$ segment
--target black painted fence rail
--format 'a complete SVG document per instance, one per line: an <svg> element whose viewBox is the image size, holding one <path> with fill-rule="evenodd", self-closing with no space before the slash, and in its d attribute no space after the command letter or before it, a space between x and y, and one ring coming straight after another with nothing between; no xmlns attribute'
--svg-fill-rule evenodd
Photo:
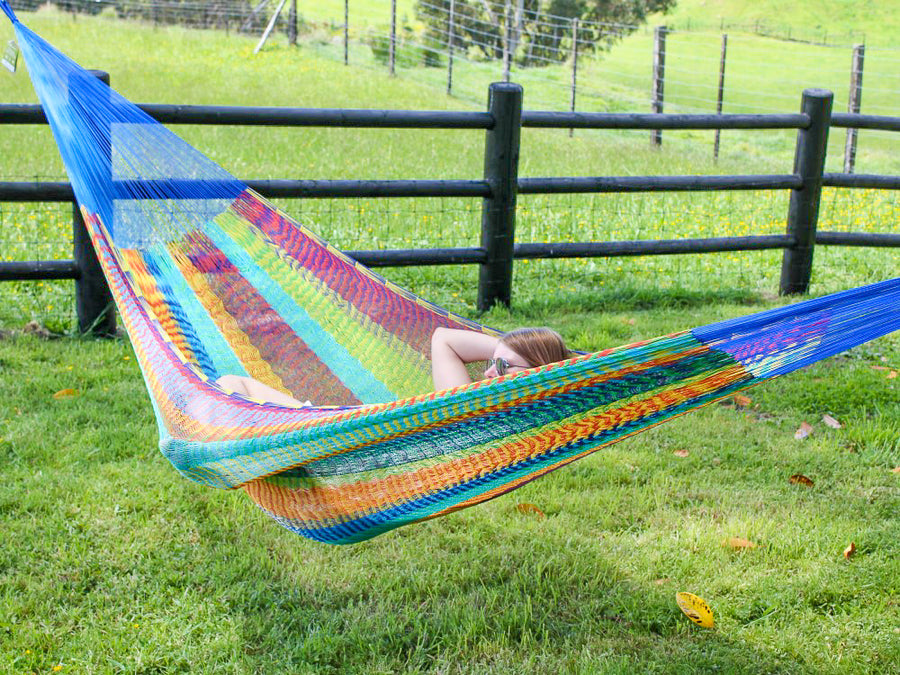
<svg viewBox="0 0 900 675"><path fill-rule="evenodd" d="M498 302L510 304L513 260L529 259L688 254L749 250L784 249L780 289L781 293L807 292L815 245L900 247L900 235L816 231L821 187L900 189L900 176L823 173L828 133L831 126L900 131L900 118L831 112L833 94L827 90L809 89L803 92L800 113L771 115L723 114L628 114L522 111L522 87L511 83L497 83L490 86L487 112L356 110L147 104L139 105L150 116L167 124L273 126L313 126L422 129L476 129L485 131L485 168L482 180L246 180L242 182L267 198L296 198L467 197L483 199L481 247L348 251L349 256L371 267L461 264L480 264L478 307L483 310ZM547 194L746 190L785 190L792 190L784 235L633 241L537 243L514 243L517 194ZM794 172L772 175L518 177L519 140L521 128L627 129L798 129ZM75 259L69 260L0 263L0 280L75 279L79 328L100 333L110 332L111 300L76 206L74 210ZM75 202L72 187L66 182L0 182L0 202ZM0 124L47 124L40 105L0 103Z"/></svg>
<svg viewBox="0 0 900 675"><path fill-rule="evenodd" d="M158 121L167 124L255 126L301 126L379 128L466 129L488 129L493 127L493 118L489 112L409 111L365 109L317 109L278 107L250 107L206 105L138 104L139 108ZM810 120L806 114L720 114L604 113L537 111L522 111L521 126L536 128L626 129L688 129L699 130L808 128ZM855 113L833 113L831 119L832 127L900 131L900 117L867 115ZM0 124L47 124L46 117L40 104L0 104Z"/></svg>

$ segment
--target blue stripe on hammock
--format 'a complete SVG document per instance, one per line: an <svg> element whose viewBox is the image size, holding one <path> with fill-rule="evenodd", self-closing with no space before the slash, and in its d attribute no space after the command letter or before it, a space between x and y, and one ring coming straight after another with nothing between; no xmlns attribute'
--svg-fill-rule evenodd
<svg viewBox="0 0 900 675"><path fill-rule="evenodd" d="M728 320L693 329L692 334L703 343L732 355L757 374L772 377L788 373L898 329L900 325L900 277L745 317ZM749 359L741 359L741 352L758 353L762 337L768 334L777 340L779 333L791 333L794 337L806 335L806 342L797 345L772 343L768 348L770 355L777 355L779 351L795 353L783 362L776 357L759 369Z"/></svg>
<svg viewBox="0 0 900 675"><path fill-rule="evenodd" d="M157 246L151 251L144 252L143 256L148 268L153 270L161 290L164 281L168 292L166 296L167 302L174 303L176 297L186 319L185 324L191 329L187 332L184 325L178 326L188 339L196 354L199 348L208 356L206 362L197 361L204 373L211 378L226 374L247 375L245 368L236 356L205 308L201 303L180 272L167 249ZM197 335L202 335L202 344Z"/></svg>

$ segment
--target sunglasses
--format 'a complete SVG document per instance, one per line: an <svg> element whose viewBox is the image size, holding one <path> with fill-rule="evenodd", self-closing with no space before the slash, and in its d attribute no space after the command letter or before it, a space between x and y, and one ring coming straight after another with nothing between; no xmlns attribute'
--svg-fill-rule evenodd
<svg viewBox="0 0 900 675"><path fill-rule="evenodd" d="M498 374L502 376L506 374L510 368L528 368L531 366L515 364L511 364L505 359L501 357L487 359L486 363L485 370L489 369L493 366L495 366Z"/></svg>

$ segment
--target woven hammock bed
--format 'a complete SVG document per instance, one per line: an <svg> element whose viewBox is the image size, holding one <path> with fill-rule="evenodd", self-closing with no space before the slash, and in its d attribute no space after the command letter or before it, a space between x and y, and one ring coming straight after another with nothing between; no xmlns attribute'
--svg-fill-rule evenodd
<svg viewBox="0 0 900 675"><path fill-rule="evenodd" d="M497 333L415 296L360 265L300 225L19 23L5 0L0 1L16 30L17 40L62 155L82 213L140 365L157 419L162 454L188 479L217 488L240 488L279 524L312 539L332 543L354 543L403 525L484 502L619 440L768 379L786 373L900 328L900 278L777 309L591 354L491 380L437 392L430 391L430 336L440 326ZM214 384L224 374L248 375L295 397L329 405L295 408L252 400Z"/></svg>

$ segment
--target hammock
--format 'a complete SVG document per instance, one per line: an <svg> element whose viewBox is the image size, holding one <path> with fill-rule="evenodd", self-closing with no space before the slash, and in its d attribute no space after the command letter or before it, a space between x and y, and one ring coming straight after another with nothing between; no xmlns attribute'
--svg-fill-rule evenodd
<svg viewBox="0 0 900 675"><path fill-rule="evenodd" d="M279 524L317 541L354 543L402 525L455 511L491 499L603 447L698 407L900 328L900 278L735 320L731 320L444 391L430 392L429 341L438 326L497 333L418 298L361 266L294 221L20 24L4 0L0 2L15 26L18 41L62 155L81 210L145 378L158 423L161 453L187 478L217 488L241 488ZM329 406L294 408L255 401L215 385L222 374L249 375L293 396Z"/></svg>

